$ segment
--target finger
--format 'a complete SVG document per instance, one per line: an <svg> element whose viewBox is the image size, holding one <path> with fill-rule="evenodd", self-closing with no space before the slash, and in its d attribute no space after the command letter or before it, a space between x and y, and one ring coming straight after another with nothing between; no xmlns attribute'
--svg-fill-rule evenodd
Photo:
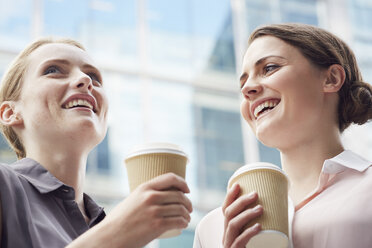
<svg viewBox="0 0 372 248"><path fill-rule="evenodd" d="M223 212L225 212L225 209L233 202L239 197L240 189L240 185L236 183L228 190L228 191L225 199L223 203L222 208Z"/></svg>
<svg viewBox="0 0 372 248"><path fill-rule="evenodd" d="M145 186L155 190L166 190L174 188L181 191L185 193L189 193L190 191L187 185L185 180L181 177L173 173L167 173L156 177L149 181L145 183Z"/></svg>
<svg viewBox="0 0 372 248"><path fill-rule="evenodd" d="M226 245L228 248L234 242L236 238L240 236L245 225L251 221L252 219L256 218L261 215L262 215L263 211L262 206L258 205L256 207L247 209L240 213L235 217L231 220L227 222L225 226L225 230L224 234L223 241Z"/></svg>
<svg viewBox="0 0 372 248"><path fill-rule="evenodd" d="M192 212L193 208L192 209L192 204L189 198L187 198L185 194L180 191L155 191L155 193L157 196L156 202L155 203L164 205L169 204L181 204L190 212Z"/></svg>
<svg viewBox="0 0 372 248"><path fill-rule="evenodd" d="M189 221L183 217L179 216L175 216L173 217L163 218L162 221L162 230L165 231L172 229L183 229L188 227Z"/></svg>
<svg viewBox="0 0 372 248"><path fill-rule="evenodd" d="M156 207L156 211L148 212L148 216L145 221L149 222L145 225L150 226L151 231L158 232L159 234L163 233L168 230L175 229L182 229L187 227L190 221L190 216L188 217L183 216L185 215L175 215L163 217L161 216L162 210L159 211L159 206ZM171 211L175 211L177 212L181 210L169 210Z"/></svg>
<svg viewBox="0 0 372 248"><path fill-rule="evenodd" d="M231 248L245 248L247 243L248 243L251 238L256 235L261 231L261 225L258 223L256 223L256 224L248 228L241 234L236 238L231 246Z"/></svg>
<svg viewBox="0 0 372 248"><path fill-rule="evenodd" d="M166 205L162 206L159 210L159 215L164 218L182 217L189 222L190 222L191 218L189 212L183 205L176 204L172 204L170 205Z"/></svg>
<svg viewBox="0 0 372 248"><path fill-rule="evenodd" d="M226 208L224 212L225 218L225 220L229 221L229 220L233 218L240 213L246 209L258 200L258 196L256 192L251 192L250 194L244 195L243 195L237 199Z"/></svg>
<svg viewBox="0 0 372 248"><path fill-rule="evenodd" d="M257 193L255 192L251 192L250 194L241 196L241 197L236 200L225 209L224 213L223 213L225 217L224 220L224 225L225 231L229 222L229 221L238 215L245 210L252 204L257 201L258 197Z"/></svg>
<svg viewBox="0 0 372 248"><path fill-rule="evenodd" d="M131 194L135 194L140 196L139 198L143 205L144 206L160 206L173 204L177 204L182 205L191 213L193 210L191 201L186 196L183 192L171 190L172 191L165 191L147 190L141 191L140 189L138 190L140 191L131 193Z"/></svg>

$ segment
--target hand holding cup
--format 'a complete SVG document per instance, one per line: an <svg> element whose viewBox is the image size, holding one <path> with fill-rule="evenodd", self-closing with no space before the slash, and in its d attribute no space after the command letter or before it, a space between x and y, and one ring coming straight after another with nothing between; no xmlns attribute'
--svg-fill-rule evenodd
<svg viewBox="0 0 372 248"><path fill-rule="evenodd" d="M127 170L130 189L132 193L141 185L159 176L169 173L173 173L184 180L186 171L186 165L188 160L186 154L176 145L168 143L148 143L137 147L126 157L125 162ZM183 208L191 211L190 206L171 201L173 200L175 194L182 194L187 193L177 188L172 187L165 189L159 189L158 196L166 194L170 197L162 205L168 205L168 209L172 204L174 208L182 209ZM177 229L168 230L157 238L166 238L176 236L180 234L182 229L176 228ZM174 217L179 211L169 209L170 217Z"/></svg>
<svg viewBox="0 0 372 248"><path fill-rule="evenodd" d="M190 220L190 213L192 210L192 205L189 199L184 195L190 191L184 179L172 173L167 173L150 180L140 185L127 197L112 210L108 214L101 223L93 228L98 228L98 232L95 237L104 235L106 242L96 247L123 247L134 248L143 247L162 234L169 230L180 230L187 227ZM168 190L170 187L178 190ZM87 238L92 239L90 234ZM80 245L75 247L84 247Z"/></svg>
<svg viewBox="0 0 372 248"><path fill-rule="evenodd" d="M239 183L235 183L228 191L225 200L223 204L222 209L224 216L224 226L223 243L223 247L228 248L241 248L245 247L249 240L261 230L261 225L257 223L249 228L245 228L248 223L256 219L261 215L263 211L262 206L257 205L258 196L256 192L252 192L248 194L240 196L241 190Z"/></svg>
<svg viewBox="0 0 372 248"><path fill-rule="evenodd" d="M279 248L287 248L289 232L288 227L288 180L286 176L279 167L268 163L253 163L244 166L238 169L230 179L228 185L229 190L224 205L225 222L224 241L225 247L244 247L241 245L247 242L245 247L252 248L263 247L268 248L272 247Z"/></svg>

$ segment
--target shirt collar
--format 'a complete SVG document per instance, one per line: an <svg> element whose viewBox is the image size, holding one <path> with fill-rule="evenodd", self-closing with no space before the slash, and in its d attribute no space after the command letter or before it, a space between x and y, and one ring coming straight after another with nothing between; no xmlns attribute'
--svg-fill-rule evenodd
<svg viewBox="0 0 372 248"><path fill-rule="evenodd" d="M73 188L64 184L54 176L45 168L41 164L34 160L29 158L23 158L23 159L16 161L12 166L17 173L28 181L32 185L42 194L45 194L50 192L55 191L54 195L63 199L74 199L75 194ZM89 226L91 227L101 221L105 216L103 208L97 205L88 195L84 194L83 199L84 199L85 207L90 217L90 221Z"/></svg>
<svg viewBox="0 0 372 248"><path fill-rule="evenodd" d="M372 165L372 162L365 159L353 152L349 150L346 150L332 158L325 160L324 165L323 163L322 173L329 174L336 174L341 172L347 169L351 169L356 170L360 172L362 172Z"/></svg>
<svg viewBox="0 0 372 248"><path fill-rule="evenodd" d="M47 170L40 164L34 160L29 158L24 158L17 161L12 165L15 171L28 181L31 184L42 194L48 193L57 189L64 185L64 184L55 177Z"/></svg>
<svg viewBox="0 0 372 248"><path fill-rule="evenodd" d="M96 204L92 198L91 198L86 194L84 194L84 201L85 207L89 215L90 219L89 224L87 224L91 227L100 222L105 216L104 209Z"/></svg>
<svg viewBox="0 0 372 248"><path fill-rule="evenodd" d="M314 191L305 197L295 208L296 211L304 206L315 197L323 191L330 185L331 185L333 180L335 179L337 174L349 169L354 170L361 172L365 171L369 167L372 165L372 162L365 159L360 156L349 150L346 150L332 158L325 160L323 164L322 170L319 177L318 184Z"/></svg>
<svg viewBox="0 0 372 248"><path fill-rule="evenodd" d="M319 193L328 187L328 186L336 176L336 174L340 173L349 169L354 170L361 172L365 171L369 167L372 165L372 162L365 159L350 150L346 150L334 157L324 161L321 173L319 178L318 185L315 192Z"/></svg>

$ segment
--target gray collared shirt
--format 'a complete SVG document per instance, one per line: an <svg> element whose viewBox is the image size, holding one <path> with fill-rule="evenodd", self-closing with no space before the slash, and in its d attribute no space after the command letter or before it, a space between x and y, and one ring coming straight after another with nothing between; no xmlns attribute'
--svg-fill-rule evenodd
<svg viewBox="0 0 372 248"><path fill-rule="evenodd" d="M74 189L64 184L51 174L41 165L37 162L29 158L25 158L10 165L0 164L0 192L2 215L2 229L1 248L21 248L40 247L55 248L64 247L77 237L102 220L105 216L103 208L98 206L88 195L84 194L84 200L85 206L90 222L87 224L74 199L75 195Z"/></svg>

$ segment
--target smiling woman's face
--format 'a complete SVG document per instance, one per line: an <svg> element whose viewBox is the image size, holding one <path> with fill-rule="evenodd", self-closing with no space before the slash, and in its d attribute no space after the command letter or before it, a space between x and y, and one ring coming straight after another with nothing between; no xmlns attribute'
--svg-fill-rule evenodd
<svg viewBox="0 0 372 248"><path fill-rule="evenodd" d="M92 148L101 141L105 135L107 127L107 98L103 88L101 75L99 71L92 60L85 51L79 48L68 44L56 43L52 43L43 45L32 52L28 58L28 65L25 74L20 97L17 103L17 110L22 119L24 128L22 137L28 140L36 139L41 142L42 141L48 142L59 139L62 141L65 137L76 140L76 144L89 140L87 146Z"/></svg>
<svg viewBox="0 0 372 248"><path fill-rule="evenodd" d="M323 84L326 79L326 71L320 69L313 65L302 55L298 49L275 37L271 36L262 36L253 41L249 47L244 57L242 73L240 80L242 91L244 98L241 105L241 111L242 115L248 123L258 139L266 145L280 149L292 145L309 137L313 131L316 131L317 126L322 120L324 101Z"/></svg>

